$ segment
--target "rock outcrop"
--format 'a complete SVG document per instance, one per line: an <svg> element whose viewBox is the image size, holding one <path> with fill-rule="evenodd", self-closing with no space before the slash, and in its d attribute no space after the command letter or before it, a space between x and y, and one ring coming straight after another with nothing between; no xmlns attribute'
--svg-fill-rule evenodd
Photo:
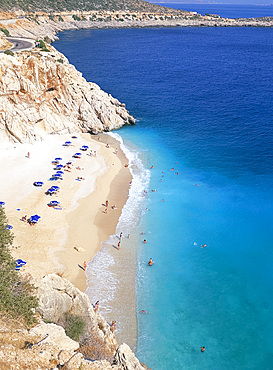
<svg viewBox="0 0 273 370"><path fill-rule="evenodd" d="M117 129L126 124L134 124L135 120L129 114L124 105L110 95L101 90L98 85L86 81L73 65L69 64L68 60L52 46L48 46L51 51L45 52L35 49L30 52L23 52L11 55L0 54L0 140L8 139L15 142L29 142L42 139L45 134L81 132L90 132L97 133Z"/></svg>
<svg viewBox="0 0 273 370"><path fill-rule="evenodd" d="M39 345L46 345L50 347L54 345L55 351L63 353L61 358L59 354L58 361L62 360L61 365L68 361L71 362L70 366L77 361L82 363L83 368L90 369L141 370L145 370L127 344L118 345L114 333L111 332L109 325L101 315L95 312L89 298L66 279L54 274L49 274L41 280L35 282L39 299L39 306L38 310L43 320L54 322L50 325L43 322L31 329L30 334L39 338ZM67 313L81 317L85 323L85 328L81 338L81 343L87 343L79 347L79 343L74 341L66 336L63 328L57 324L64 325L64 318ZM87 354L88 359L88 345L92 343L93 354L95 346L101 347L95 351L98 358L91 358L92 362L86 362L81 353ZM47 351L44 355L49 361L51 355ZM105 359L103 358L103 354L106 354ZM52 355L55 359L56 354Z"/></svg>
<svg viewBox="0 0 273 370"><path fill-rule="evenodd" d="M71 314L81 317L85 323L85 328L83 333L80 338L82 340L89 339L90 335L100 338L106 346L106 350L113 351L117 350L118 344L114 335L111 331L109 325L99 313L95 313L92 305L87 295L78 289L66 279L54 274L50 274L45 276L42 280L35 283L37 287L37 291L39 298L39 306L38 311L44 320L59 324L64 325L64 319L66 314Z"/></svg>

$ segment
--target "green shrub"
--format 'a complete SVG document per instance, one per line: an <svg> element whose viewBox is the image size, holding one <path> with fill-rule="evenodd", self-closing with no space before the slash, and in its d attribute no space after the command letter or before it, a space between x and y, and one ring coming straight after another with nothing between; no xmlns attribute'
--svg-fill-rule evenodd
<svg viewBox="0 0 273 370"><path fill-rule="evenodd" d="M80 334L81 335L82 335L84 330L85 324L84 320L79 316L67 313L65 317L65 321L64 328L66 333L70 338L74 340L79 341Z"/></svg>
<svg viewBox="0 0 273 370"><path fill-rule="evenodd" d="M57 62L61 63L62 65L64 61L62 60L64 59L57 59Z"/></svg>
<svg viewBox="0 0 273 370"><path fill-rule="evenodd" d="M81 21L81 18L80 17L76 15L72 15L72 18L76 21Z"/></svg>
<svg viewBox="0 0 273 370"><path fill-rule="evenodd" d="M8 50L4 51L4 53L5 54L9 55L14 56L14 54L11 50Z"/></svg>
<svg viewBox="0 0 273 370"><path fill-rule="evenodd" d="M0 30L7 36L9 36L9 31L8 30L1 27L0 26Z"/></svg>
<svg viewBox="0 0 273 370"><path fill-rule="evenodd" d="M15 271L15 262L10 252L10 249L12 245L13 237L12 233L4 228L7 223L7 220L4 212L2 208L0 208L0 312L5 312L16 318L22 318L27 324L31 324L36 321L32 309L37 307L38 303L38 299L34 294L34 288L27 277L22 277L19 271Z"/></svg>
<svg viewBox="0 0 273 370"><path fill-rule="evenodd" d="M58 18L59 21L64 22L64 18L63 20L62 16L59 15Z"/></svg>
<svg viewBox="0 0 273 370"><path fill-rule="evenodd" d="M45 36L44 39L45 42L50 44L51 43L51 39L47 36Z"/></svg>

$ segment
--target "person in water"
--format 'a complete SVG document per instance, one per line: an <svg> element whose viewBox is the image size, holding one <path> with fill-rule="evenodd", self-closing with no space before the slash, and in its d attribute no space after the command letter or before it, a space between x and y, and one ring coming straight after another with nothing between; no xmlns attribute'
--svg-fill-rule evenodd
<svg viewBox="0 0 273 370"><path fill-rule="evenodd" d="M149 266L152 266L154 263L151 257L148 263Z"/></svg>
<svg viewBox="0 0 273 370"><path fill-rule="evenodd" d="M203 346L201 347L199 348L201 348L201 352L205 352L205 347Z"/></svg>

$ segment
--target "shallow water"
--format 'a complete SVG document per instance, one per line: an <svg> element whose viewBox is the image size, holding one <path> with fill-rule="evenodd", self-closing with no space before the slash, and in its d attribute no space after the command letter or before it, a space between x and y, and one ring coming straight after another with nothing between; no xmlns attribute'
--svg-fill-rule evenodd
<svg viewBox="0 0 273 370"><path fill-rule="evenodd" d="M143 202L138 203L140 218L135 225L130 221L125 225L136 235L137 271L138 357L154 369L271 369L273 364L270 340L272 331L271 314L273 308L272 297L272 254L273 176L272 161L273 153L272 110L273 60L273 29L227 28L162 28L160 29L92 30L71 31L60 34L60 41L55 44L84 75L88 80L96 82L104 89L127 104L128 109L138 120L136 127L125 127L118 131L127 146L138 152L144 166L150 170L150 182ZM148 268L147 261L151 256L156 263ZM205 354L200 352L201 345L206 347ZM143 308L148 314L139 313ZM141 242L145 237L147 244Z"/></svg>

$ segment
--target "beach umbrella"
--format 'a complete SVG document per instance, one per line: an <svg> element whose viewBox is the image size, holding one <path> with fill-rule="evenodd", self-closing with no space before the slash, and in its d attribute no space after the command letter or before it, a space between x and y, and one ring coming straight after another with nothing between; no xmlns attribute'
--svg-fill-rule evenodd
<svg viewBox="0 0 273 370"><path fill-rule="evenodd" d="M36 214L36 215L31 216L30 218L30 222L35 223L37 223L41 217L42 216L40 216Z"/></svg>
<svg viewBox="0 0 273 370"><path fill-rule="evenodd" d="M38 182L34 182L33 185L37 187L39 187L43 186L44 183L39 181Z"/></svg>
<svg viewBox="0 0 273 370"><path fill-rule="evenodd" d="M90 147L86 145L83 145L82 148L87 149Z"/></svg>
<svg viewBox="0 0 273 370"><path fill-rule="evenodd" d="M70 165L72 164L72 161L70 161L65 164Z"/></svg>
<svg viewBox="0 0 273 370"><path fill-rule="evenodd" d="M6 225L5 228L6 230L10 230L13 229L13 226L9 225Z"/></svg>
<svg viewBox="0 0 273 370"><path fill-rule="evenodd" d="M53 201L52 201L48 204L51 206L55 206L59 204L60 204L60 202L55 200Z"/></svg>
<svg viewBox="0 0 273 370"><path fill-rule="evenodd" d="M5 205L5 202L1 201L0 200L0 205L1 207Z"/></svg>
<svg viewBox="0 0 273 370"><path fill-rule="evenodd" d="M59 170L59 171L56 172L56 174L64 174L64 172Z"/></svg>
<svg viewBox="0 0 273 370"><path fill-rule="evenodd" d="M26 264L27 262L21 259L17 259L16 261L15 259L16 264L21 267L22 266Z"/></svg>
<svg viewBox="0 0 273 370"><path fill-rule="evenodd" d="M63 165L62 164L58 164L56 167L56 169L64 168L63 167Z"/></svg>
<svg viewBox="0 0 273 370"><path fill-rule="evenodd" d="M51 189L48 189L46 193L51 194L55 191L54 190L50 188Z"/></svg>
<svg viewBox="0 0 273 370"><path fill-rule="evenodd" d="M50 189L54 191L56 191L60 189L58 186L52 186Z"/></svg>
<svg viewBox="0 0 273 370"><path fill-rule="evenodd" d="M62 176L61 174L57 173L56 173L51 176L54 178L58 178Z"/></svg>
<svg viewBox="0 0 273 370"><path fill-rule="evenodd" d="M56 160L54 161L59 161L63 159L59 157L58 157L54 159Z"/></svg>
<svg viewBox="0 0 273 370"><path fill-rule="evenodd" d="M73 143L71 141L67 141L66 140L65 145L71 145Z"/></svg>

